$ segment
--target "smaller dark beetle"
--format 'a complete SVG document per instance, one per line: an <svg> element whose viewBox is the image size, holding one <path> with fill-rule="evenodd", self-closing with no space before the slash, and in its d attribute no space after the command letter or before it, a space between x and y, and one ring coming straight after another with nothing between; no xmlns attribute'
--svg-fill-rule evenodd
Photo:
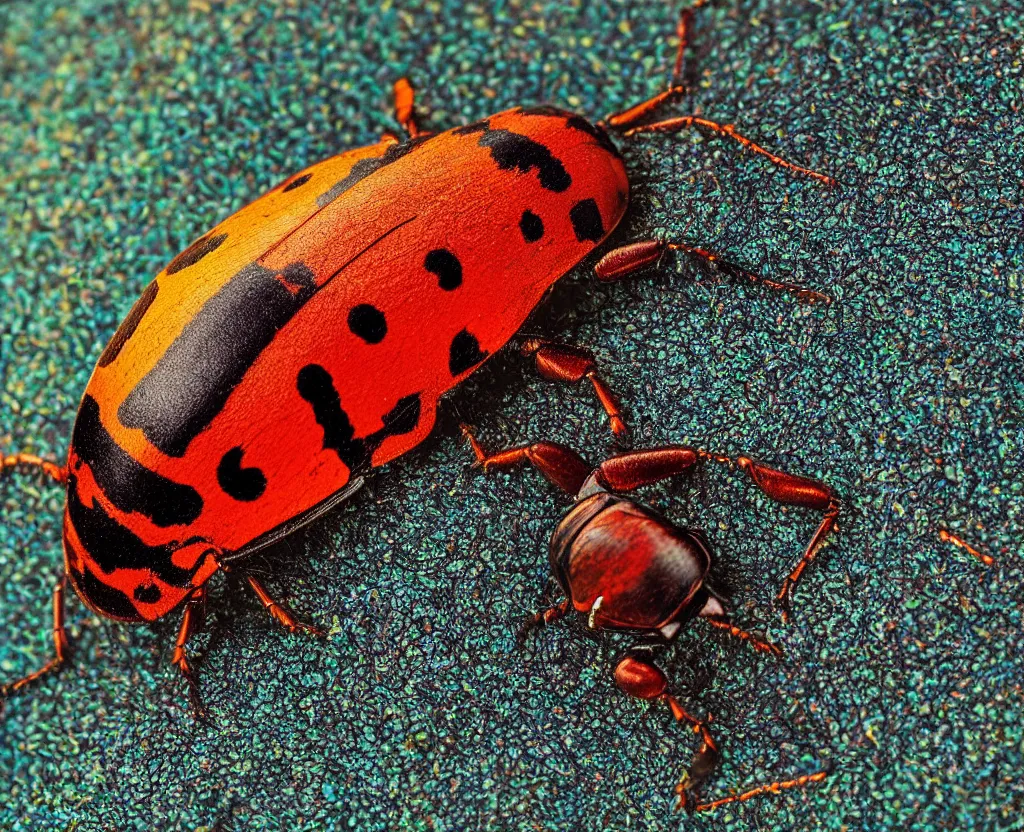
<svg viewBox="0 0 1024 832"><path fill-rule="evenodd" d="M623 493L686 472L702 460L738 465L768 497L782 504L814 509L825 514L805 553L785 581L777 597L785 619L794 585L836 523L841 504L829 487L815 480L785 473L741 457L734 459L683 446L669 446L612 456L593 469L571 448L544 441L487 455L466 426L462 428L484 470L510 468L528 461L556 486L575 496L576 503L552 533L549 563L567 599L531 618L527 627L553 623L573 610L587 617L589 628L633 632L645 641L619 661L614 674L619 688L638 699L666 701L676 720L689 723L701 738L700 748L676 787L680 807L700 811L825 779L826 771L762 785L718 800L702 803L698 792L716 768L720 754L705 721L690 715L668 691L667 676L642 652L645 647L672 642L691 619L700 616L711 625L751 644L758 651L781 656L781 649L728 623L722 601L707 582L712 557L708 540L701 531L681 528Z"/></svg>

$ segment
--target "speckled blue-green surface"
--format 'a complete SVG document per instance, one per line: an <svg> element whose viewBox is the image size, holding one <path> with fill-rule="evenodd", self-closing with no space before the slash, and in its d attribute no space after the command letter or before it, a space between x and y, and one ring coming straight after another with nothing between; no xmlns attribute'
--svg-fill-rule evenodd
<svg viewBox="0 0 1024 832"><path fill-rule="evenodd" d="M617 693L609 672L625 643L588 639L579 626L552 626L521 650L513 637L519 620L544 602L547 537L565 502L534 473L484 478L469 467L456 422L472 421L491 448L544 436L572 442L598 460L608 436L589 399L538 380L514 355L491 363L450 401L430 442L378 475L356 501L261 561L269 585L331 634L323 644L275 628L248 592L216 582L207 634L195 641L210 722L197 725L169 660L176 621L149 629L118 626L69 604L75 659L67 670L1 705L0 826L3 830L301 829L1018 830L1024 802L1022 583L1022 276L1024 129L1021 58L1024 8L1014 3L822 2L717 4L698 14L700 87L688 106L740 128L782 154L838 176L836 192L776 170L724 141L688 134L637 139L624 145L634 184L633 207L619 240L661 232L715 248L773 277L809 284L836 296L827 309L714 277L679 259L625 285L596 287L582 269L564 282L529 330L592 346L627 405L637 444L691 442L825 478L846 498L842 527L797 592L795 623L782 627L771 597L815 523L807 511L780 512L739 477L718 469L651 491L652 503L710 532L738 622L781 643L787 657L773 662L696 624L665 660L686 706L710 712L727 757L712 793L833 766L827 783L689 819L672 811L672 789L694 741L666 715ZM64 457L76 405L101 348L148 279L193 237L292 171L391 129L389 84L408 71L419 86L425 126L440 130L517 104L547 100L596 117L660 89L672 59L673 4L562 2L304 4L194 1L187 3L15 3L0 9L0 286L0 447ZM0 483L0 678L15 679L48 658L48 594L59 569L59 491L21 472ZM992 569L937 538L946 527L997 558Z"/></svg>

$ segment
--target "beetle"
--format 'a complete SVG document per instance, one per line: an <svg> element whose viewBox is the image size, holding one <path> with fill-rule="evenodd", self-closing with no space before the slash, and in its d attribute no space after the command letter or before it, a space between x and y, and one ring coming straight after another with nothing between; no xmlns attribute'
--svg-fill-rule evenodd
<svg viewBox="0 0 1024 832"><path fill-rule="evenodd" d="M598 123L555 107L520 107L435 135L419 129L412 85L403 77L394 86L396 118L409 135L402 143L394 135L305 168L207 232L170 261L146 288L100 355L76 415L66 466L44 469L67 489L63 526L64 575L53 592L55 657L39 670L5 687L14 691L61 665L69 649L62 618L65 578L93 612L127 622L150 622L184 609L172 660L196 692L185 644L200 621L209 578L219 571L235 570L243 576L274 618L291 630L320 631L299 622L244 568L246 559L353 496L368 472L411 450L431 434L438 400L508 343L554 282L589 255L617 226L628 206L629 184L624 161L608 132L668 131L697 126L731 138L782 167L833 185L831 178L787 162L726 126L694 116L651 122L652 114L687 91L678 79L692 10L683 10L674 79L666 91ZM627 432L618 404L588 351L559 344L533 343L527 350L543 377L592 385L616 435ZM600 280L617 280L649 264L671 248L691 253L728 274L759 278L701 248L652 239L615 249L595 266ZM11 454L2 467L41 464L34 456ZM808 289L768 283L821 299Z"/></svg>
<svg viewBox="0 0 1024 832"><path fill-rule="evenodd" d="M678 444L628 452L610 457L593 469L573 449L558 443L542 441L490 454L485 451L466 424L461 428L472 449L476 464L485 471L506 470L528 463L538 470L547 480L574 498L574 505L552 532L549 549L550 568L566 598L529 619L524 630L553 623L573 612L585 617L590 629L632 633L642 641L617 663L613 675L620 690L638 699L664 701L677 721L689 724L700 738L700 748L676 787L679 807L699 812L764 794L824 780L826 771L758 786L739 794L704 803L698 793L714 771L721 755L708 727L711 717L701 720L690 714L669 692L667 676L648 655L652 647L671 644L694 618L701 617L714 627L750 644L757 652L781 656L779 647L733 625L727 618L723 600L707 579L712 562L710 541L701 530L680 527L627 494L639 488L691 471L700 462L731 464L745 472L764 494L778 503L819 511L823 516L801 559L785 580L777 596L787 610L793 587L836 525L842 504L831 488L816 480L780 471L741 456L733 458Z"/></svg>

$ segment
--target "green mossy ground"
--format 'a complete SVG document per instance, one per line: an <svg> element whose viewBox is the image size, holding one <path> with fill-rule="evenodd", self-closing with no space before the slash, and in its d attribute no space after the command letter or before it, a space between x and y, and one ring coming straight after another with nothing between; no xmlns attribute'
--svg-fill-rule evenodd
<svg viewBox="0 0 1024 832"><path fill-rule="evenodd" d="M807 511L780 512L738 476L719 469L650 492L651 503L710 534L738 623L782 643L787 657L773 662L696 625L664 661L686 705L713 713L726 758L715 792L833 766L826 784L688 820L672 811L672 787L695 742L664 713L619 695L609 675L623 642L590 640L579 626L556 625L519 648L517 623L545 600L547 535L566 503L534 473L484 478L471 468L455 425L471 420L491 448L543 437L570 441L596 461L609 445L590 399L540 381L513 355L491 363L449 401L432 440L376 477L357 500L260 562L270 585L331 633L325 644L278 630L245 591L216 582L207 634L196 642L210 723L196 725L169 659L175 621L149 629L118 626L70 605L75 661L65 672L0 705L0 830L302 829L1017 830L1024 801L1022 693L1022 272L1024 149L1021 3L824 2L718 4L699 13L699 87L691 103L786 155L837 175L837 191L781 172L723 140L694 134L639 139L623 145L634 183L632 210L617 240L660 232L715 248L771 277L812 285L836 296L826 308L718 278L675 258L629 284L596 287L582 268L565 281L528 330L592 346L627 406L637 444L692 442L827 479L846 500L842 528L797 592L795 623L782 627L771 598L815 523ZM206 228L298 168L391 129L389 84L408 71L419 86L425 126L441 130L517 104L547 100L596 117L661 87L674 50L671 3L298 3L15 3L0 10L0 287L0 447L63 457L78 399L103 345L153 273ZM47 658L48 594L59 568L60 494L21 473L0 485L0 679L16 678ZM997 557L992 569L937 539L949 528Z"/></svg>

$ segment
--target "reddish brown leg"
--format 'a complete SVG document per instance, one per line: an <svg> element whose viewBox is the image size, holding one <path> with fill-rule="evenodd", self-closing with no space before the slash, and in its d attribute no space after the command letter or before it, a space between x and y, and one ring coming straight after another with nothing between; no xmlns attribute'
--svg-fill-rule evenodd
<svg viewBox="0 0 1024 832"><path fill-rule="evenodd" d="M22 453L0 456L0 475L4 471L19 466L40 468L51 478L59 484L64 485L67 479L67 468L32 454Z"/></svg>
<svg viewBox="0 0 1024 832"><path fill-rule="evenodd" d="M630 127L654 112L666 103L679 99L687 92L687 86L673 83L668 89L622 111L617 113L608 115L603 123L607 126L621 129Z"/></svg>
<svg viewBox="0 0 1024 832"><path fill-rule="evenodd" d="M69 652L69 644L64 623L64 599L66 576L62 576L55 587L52 598L53 606L53 636L55 647L55 657L40 669L12 683L0 686L0 694L5 696L23 688L43 676L60 668L66 659ZM0 476L5 471L18 467L32 467L41 469L45 474L59 484L65 485L67 477L67 469L33 454L23 453L0 455Z"/></svg>
<svg viewBox="0 0 1024 832"><path fill-rule="evenodd" d="M647 240L626 244L610 251L601 258L595 266L595 274L602 282L613 282L624 278L657 261L666 250L681 251L698 257L715 270L729 277L747 280L774 290L792 293L801 300L812 302L832 303L832 299L828 295L793 284L772 280L755 274L708 250L679 243L664 242L659 240Z"/></svg>
<svg viewBox="0 0 1024 832"><path fill-rule="evenodd" d="M185 648L188 640L202 626L205 615L206 590L197 590L186 603L171 662L183 675L189 687L189 697L197 716L203 717L206 713L199 696L197 679L193 668L188 659Z"/></svg>
<svg viewBox="0 0 1024 832"><path fill-rule="evenodd" d="M706 4L707 0L697 0L690 6L682 9L676 31L678 40L675 60L669 85L666 90L620 112L607 116L602 125L620 129L627 128L641 121L662 106L683 96L687 91L683 74L686 52L689 46L692 28L694 11Z"/></svg>
<svg viewBox="0 0 1024 832"><path fill-rule="evenodd" d="M315 636L326 637L326 632L314 626L299 622L283 607L273 599L258 580L246 574L246 579L266 609L276 621L294 633L301 629Z"/></svg>
<svg viewBox="0 0 1024 832"><path fill-rule="evenodd" d="M69 652L69 642L66 632L64 616L64 599L66 576L62 576L54 588L52 600L53 627L52 631L55 649L55 656L48 663L38 670L12 683L3 686L0 692L5 696L15 692L30 684L46 674L56 671L63 665Z"/></svg>
<svg viewBox="0 0 1024 832"><path fill-rule="evenodd" d="M522 642L534 630L551 624L565 617L572 608L568 598L558 604L535 614L527 619L520 628L518 634L518 641Z"/></svg>
<svg viewBox="0 0 1024 832"><path fill-rule="evenodd" d="M691 6L685 7L681 10L677 28L677 35L678 41L677 52L670 86L682 85L685 80L685 54L689 46L693 25L694 11L706 5L707 0L697 0Z"/></svg>
<svg viewBox="0 0 1024 832"><path fill-rule="evenodd" d="M597 469L598 481L607 489L618 492L630 491L685 472L691 468L700 457L699 452L684 446L665 446L665 447L635 451L611 457L600 464Z"/></svg>
<svg viewBox="0 0 1024 832"><path fill-rule="evenodd" d="M756 636L733 625L722 617L703 616L708 624L713 627L724 631L737 638L750 644L756 651L773 655L777 657L782 656L782 650L774 644L760 639Z"/></svg>
<svg viewBox="0 0 1024 832"><path fill-rule="evenodd" d="M396 119L408 134L409 138L415 138L421 134L415 116L415 91L408 77L401 77L393 84L395 111Z"/></svg>
<svg viewBox="0 0 1024 832"><path fill-rule="evenodd" d="M689 768L682 776L676 787L679 807L691 810L699 803L698 792L717 767L720 757L716 744L706 724L711 720L701 721L685 710L674 697L667 693L667 679L662 671L650 660L633 655L629 655L621 659L615 670L615 680L620 689L632 696L644 700L665 701L677 722L687 722L701 738L701 744Z"/></svg>
<svg viewBox="0 0 1024 832"><path fill-rule="evenodd" d="M590 466L577 454L566 446L550 442L539 442L529 445L489 454L480 445L468 425L461 425L462 433L469 442L479 465L486 471L493 470L506 470L527 462L531 464L553 484L570 494L576 495L591 472Z"/></svg>
<svg viewBox="0 0 1024 832"><path fill-rule="evenodd" d="M690 811L707 811L733 802L744 801L761 795L804 786L825 779L828 772L824 771L785 781L778 781L756 787L740 794L707 802L700 802L699 791L714 772L721 757L714 740L707 727L710 717L703 721L699 720L684 709L675 698L666 692L667 680L663 672L649 660L634 655L623 658L615 669L615 678L618 685L624 692L639 699L665 701L677 721L689 723L701 738L701 745L690 767L682 776L676 787L678 799L677 808L684 808Z"/></svg>
<svg viewBox="0 0 1024 832"><path fill-rule="evenodd" d="M698 127L732 139L751 152L763 156L779 167L817 180L832 188L837 184L835 179L827 175L796 165L769 151L738 132L732 124L722 124L692 115L632 127L624 132L627 137L641 133L654 132L674 132L687 127Z"/></svg>
<svg viewBox="0 0 1024 832"><path fill-rule="evenodd" d="M589 351L580 348L550 343L531 338L522 345L523 356L534 356L537 369L541 376L549 380L575 383L585 379L590 381L601 405L608 416L613 434L618 438L622 438L628 432L616 399L604 381L598 376L595 358Z"/></svg>
<svg viewBox="0 0 1024 832"><path fill-rule="evenodd" d="M806 508L822 512L824 516L800 560L784 581L777 596L784 622L789 620L791 598L794 587L806 568L814 559L822 543L835 528L841 505L839 500L828 486L816 480L779 471L755 462L741 455L735 462L742 470L746 471L758 487L770 498L782 504ZM708 457L716 461L729 462L728 458L712 455Z"/></svg>
<svg viewBox="0 0 1024 832"><path fill-rule="evenodd" d="M980 551L959 537L944 529L940 529L939 534L940 540L951 543L954 546L964 550L987 566L993 566L996 560L990 555Z"/></svg>
<svg viewBox="0 0 1024 832"><path fill-rule="evenodd" d="M694 811L707 811L736 802L742 802L764 794L776 794L787 789L804 787L812 783L820 782L828 776L828 771L819 771L819 772L784 781L778 781L756 787L742 793L704 803L699 803L694 807Z"/></svg>

